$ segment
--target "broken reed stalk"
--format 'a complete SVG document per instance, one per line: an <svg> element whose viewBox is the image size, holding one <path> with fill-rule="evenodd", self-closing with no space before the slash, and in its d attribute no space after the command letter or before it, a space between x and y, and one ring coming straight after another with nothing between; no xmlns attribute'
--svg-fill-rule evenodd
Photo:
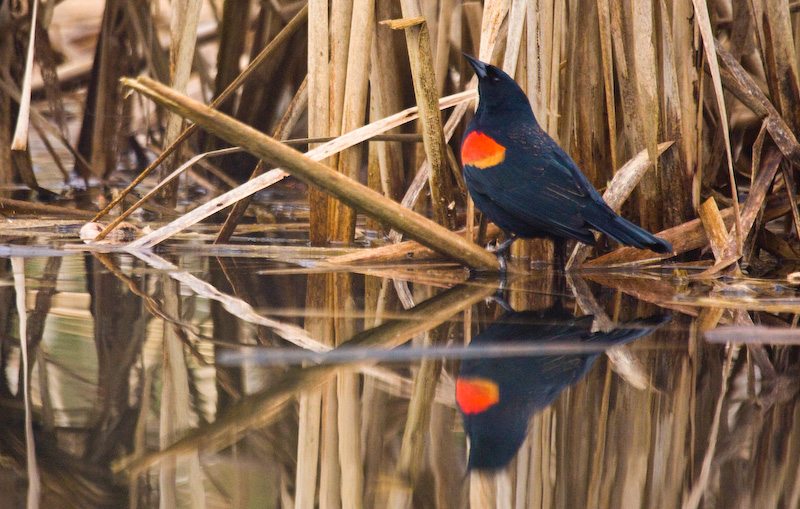
<svg viewBox="0 0 800 509"><path fill-rule="evenodd" d="M713 197L711 197L701 205L699 212L700 218L715 259L718 263L724 259L724 249L728 239L729 235L724 223L724 220Z"/></svg>
<svg viewBox="0 0 800 509"><path fill-rule="evenodd" d="M452 199L447 178L447 161L445 141L438 101L438 96L433 56L431 52L429 29L423 17L420 21L403 24L411 68L415 94L420 111L420 119L425 151L429 168L428 179L432 202L433 214L436 222L449 228L455 227L454 212L448 206ZM408 18L417 17L421 14L417 0L401 0L402 14Z"/></svg>
<svg viewBox="0 0 800 509"><path fill-rule="evenodd" d="M211 103L210 107L215 107L227 100L250 76L264 64L277 48L281 46L305 23L309 9L305 5L294 17L231 84ZM195 124L187 128L126 188L91 220L97 221L109 212L119 203L140 183L170 155L171 155L180 144L191 136L197 128ZM94 240L101 240L134 211L132 207L110 223Z"/></svg>
<svg viewBox="0 0 800 509"><path fill-rule="evenodd" d="M126 85L142 93L172 111L177 112L201 126L209 132L245 149L256 156L273 162L305 181L324 190L346 204L363 211L375 219L387 224L426 246L472 267L495 270L499 267L495 256L453 232L410 210L359 183L341 175L320 163L311 160L297 151L230 117L188 98L149 78L141 77L135 80L123 79ZM129 246L135 248L147 248L151 246L134 243Z"/></svg>

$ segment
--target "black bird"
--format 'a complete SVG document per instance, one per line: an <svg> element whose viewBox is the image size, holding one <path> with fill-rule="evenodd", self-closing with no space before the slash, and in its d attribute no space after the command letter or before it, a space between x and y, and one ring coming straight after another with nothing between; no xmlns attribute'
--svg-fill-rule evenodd
<svg viewBox="0 0 800 509"><path fill-rule="evenodd" d="M673 252L672 244L653 235L616 214L604 201L573 161L539 125L533 113L526 95L513 79L500 69L465 54L479 79L479 106L462 139L461 155L467 187L478 209L504 231L508 238L497 250L502 253L516 238L571 238L590 245L596 244L591 229L604 233L622 244L665 254Z"/></svg>
<svg viewBox="0 0 800 509"><path fill-rule="evenodd" d="M514 457L526 437L529 422L533 414L549 406L564 389L576 383L587 373L600 352L596 351L586 353L519 357L463 359L456 383L456 398L470 443L468 468L482 470L498 470L506 466ZM670 319L669 315L658 315L645 319L621 324L620 328L607 332L591 332L592 316L576 318L558 305L542 311L509 312L472 340L469 347L496 345L512 342L587 344L593 343L614 346L645 336Z"/></svg>

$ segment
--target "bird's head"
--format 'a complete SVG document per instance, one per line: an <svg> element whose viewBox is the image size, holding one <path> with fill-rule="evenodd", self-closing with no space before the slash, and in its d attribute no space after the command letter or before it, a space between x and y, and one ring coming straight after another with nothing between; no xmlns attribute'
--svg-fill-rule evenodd
<svg viewBox="0 0 800 509"><path fill-rule="evenodd" d="M514 111L519 111L525 113L531 112L530 104L527 97L521 88L510 76L500 69L468 55L464 54L474 70L478 78L478 86L480 98L478 109L478 113L510 113Z"/></svg>

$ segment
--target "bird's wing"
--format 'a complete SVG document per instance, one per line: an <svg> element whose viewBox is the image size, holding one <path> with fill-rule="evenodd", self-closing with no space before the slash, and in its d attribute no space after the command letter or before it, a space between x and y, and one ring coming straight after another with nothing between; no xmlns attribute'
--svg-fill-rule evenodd
<svg viewBox="0 0 800 509"><path fill-rule="evenodd" d="M501 165L484 169L470 168L470 177L473 189L490 199L498 206L517 218L543 231L551 229L554 233L579 239L585 242L593 242L593 238L587 229L582 214L583 209L590 203L601 198L566 153L551 140L547 140L551 146L537 147L533 150L508 150L505 161Z"/></svg>

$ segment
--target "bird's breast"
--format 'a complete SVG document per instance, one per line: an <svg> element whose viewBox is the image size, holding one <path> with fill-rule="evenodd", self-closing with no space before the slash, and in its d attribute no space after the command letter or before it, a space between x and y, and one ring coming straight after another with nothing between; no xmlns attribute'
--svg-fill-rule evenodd
<svg viewBox="0 0 800 509"><path fill-rule="evenodd" d="M462 144L461 151L461 155L463 164L473 166L481 169L485 169L500 164L505 160L506 148L495 140L486 134L478 131L473 131L467 135Z"/></svg>

